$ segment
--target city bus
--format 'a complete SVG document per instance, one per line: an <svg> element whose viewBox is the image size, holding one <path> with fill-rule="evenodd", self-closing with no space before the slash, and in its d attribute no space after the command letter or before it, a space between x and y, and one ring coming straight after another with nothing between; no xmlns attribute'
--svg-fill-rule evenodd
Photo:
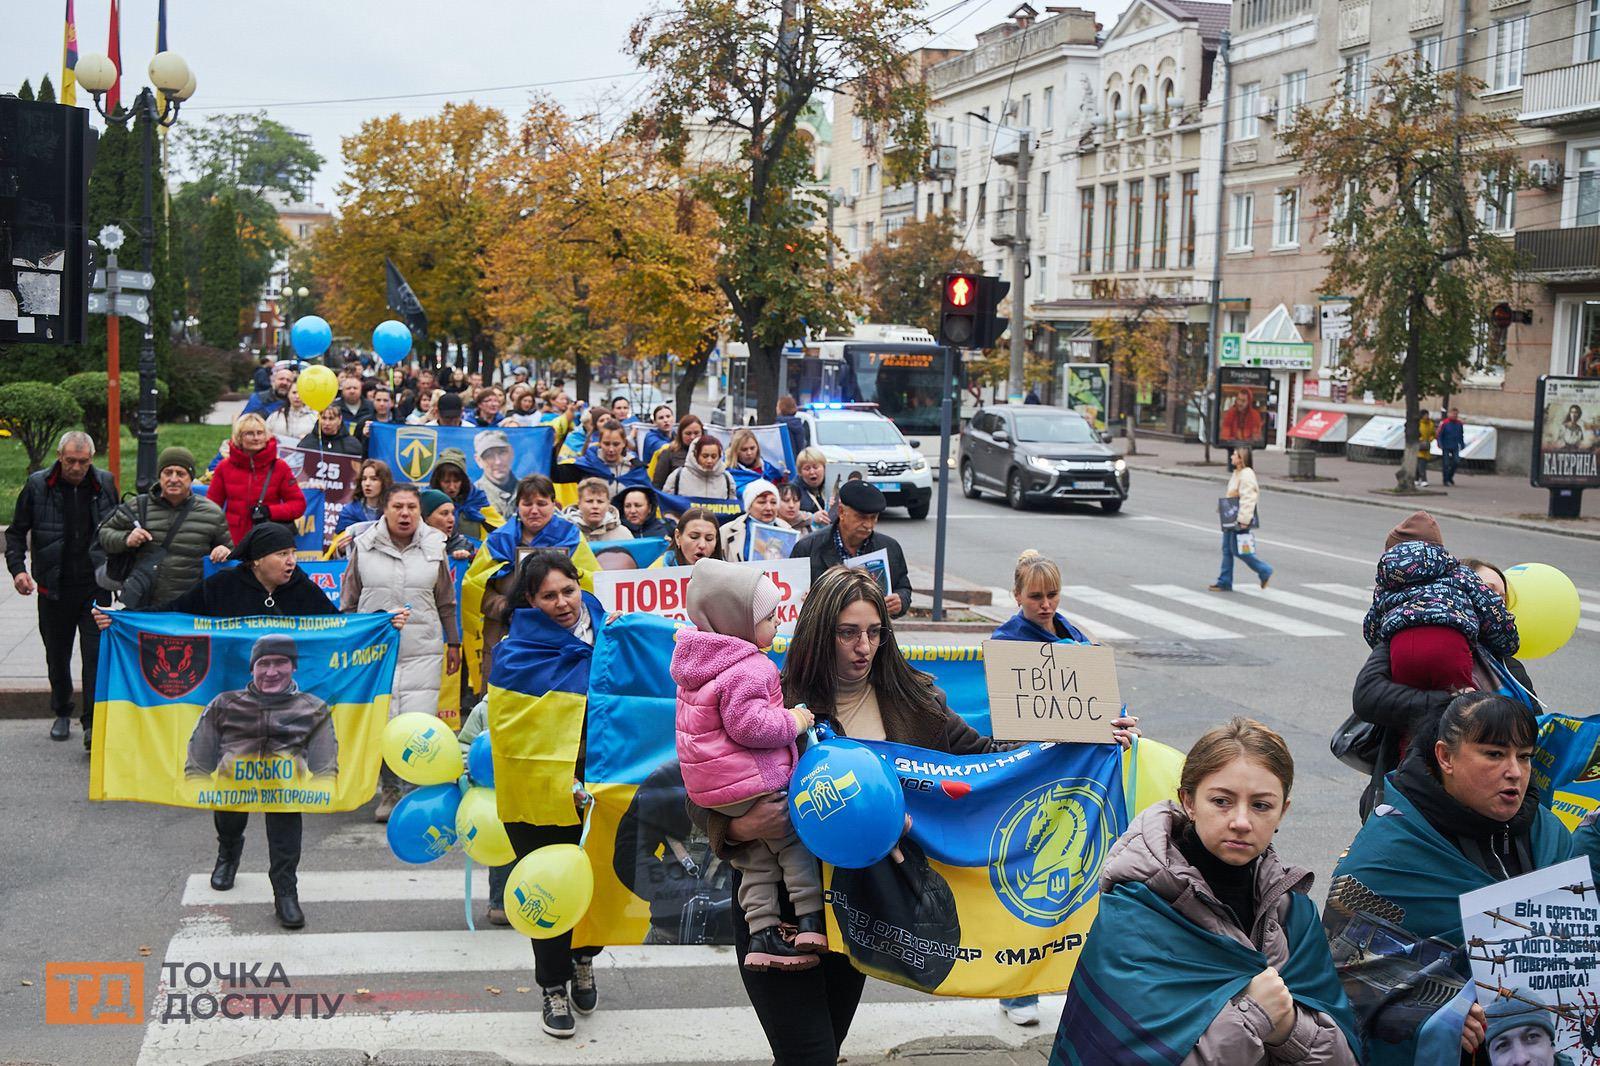
<svg viewBox="0 0 1600 1066"><path fill-rule="evenodd" d="M926 331L909 327L862 325L847 337L832 337L807 343L802 352L786 355L779 392L791 394L802 405L828 402L872 403L906 435L939 435L943 350ZM955 358L952 432L959 432L963 376L959 355Z"/></svg>

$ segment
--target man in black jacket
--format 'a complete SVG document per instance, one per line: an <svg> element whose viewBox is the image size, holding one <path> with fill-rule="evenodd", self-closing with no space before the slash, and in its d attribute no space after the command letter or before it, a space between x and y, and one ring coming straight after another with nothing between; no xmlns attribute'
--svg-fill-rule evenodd
<svg viewBox="0 0 1600 1066"><path fill-rule="evenodd" d="M24 596L38 592L39 629L44 646L55 720L50 733L53 740L68 740L73 706L72 652L75 637L81 643L83 704L81 714L85 749L90 744L99 640L91 611L97 603L109 604L110 596L96 584L95 569L106 558L97 538L98 525L117 505L117 493L111 473L93 467L94 444L86 432L70 431L60 439L56 464L30 475L17 499L13 521L6 531L6 558L15 589ZM32 550L33 574L27 573L26 556Z"/></svg>
<svg viewBox="0 0 1600 1066"><path fill-rule="evenodd" d="M901 617L909 609L912 590L902 549L894 539L875 531L878 518L888 504L880 489L860 480L845 481L839 491L838 518L831 526L802 538L795 544L790 557L810 559L811 579L814 584L825 571L850 559L884 550L887 554L889 587L885 600L891 617Z"/></svg>

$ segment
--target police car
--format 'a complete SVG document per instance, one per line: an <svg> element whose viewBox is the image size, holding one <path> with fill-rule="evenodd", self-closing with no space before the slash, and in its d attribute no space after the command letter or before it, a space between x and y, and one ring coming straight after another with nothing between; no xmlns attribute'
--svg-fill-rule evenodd
<svg viewBox="0 0 1600 1066"><path fill-rule="evenodd" d="M890 507L905 507L912 519L925 519L929 513L932 493L932 475L927 461L917 451L921 441L908 441L893 422L878 412L876 403L816 403L801 408L797 413L806 426L811 445L820 449L827 458L827 485L831 493L855 470L884 494Z"/></svg>

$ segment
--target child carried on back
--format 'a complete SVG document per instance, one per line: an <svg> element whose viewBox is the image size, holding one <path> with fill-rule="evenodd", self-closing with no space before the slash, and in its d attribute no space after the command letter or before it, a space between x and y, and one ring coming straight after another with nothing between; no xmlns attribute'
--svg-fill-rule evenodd
<svg viewBox="0 0 1600 1066"><path fill-rule="evenodd" d="M1438 523L1426 512L1418 510L1391 531L1378 564L1372 605L1364 619L1363 634L1370 647L1387 640L1390 648L1390 675L1396 683L1427 690L1457 691L1476 688L1473 677L1474 645L1479 644L1501 659L1516 654L1520 641L1515 620L1501 597L1443 547Z"/></svg>
<svg viewBox="0 0 1600 1066"><path fill-rule="evenodd" d="M780 596L776 587L758 568L705 558L695 563L686 597L688 613L696 628L678 630L670 670L677 687L676 740L681 770L689 798L700 806L738 818L763 797L786 790L798 758L796 737L812 725L812 715L803 707L785 708L777 666L762 652L775 639ZM799 970L813 967L826 945L819 866L792 831L782 839L749 841L739 845L729 860L741 876L737 901L751 932L744 967L753 970ZM799 931L791 945L778 930L783 891L792 903Z"/></svg>

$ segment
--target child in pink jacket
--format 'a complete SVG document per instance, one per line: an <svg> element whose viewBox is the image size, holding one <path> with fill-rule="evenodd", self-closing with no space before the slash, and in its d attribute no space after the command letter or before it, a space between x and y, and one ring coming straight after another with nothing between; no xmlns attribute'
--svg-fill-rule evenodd
<svg viewBox="0 0 1600 1066"><path fill-rule="evenodd" d="M761 797L786 790L797 760L796 737L813 723L809 710L785 707L777 667L762 651L774 641L780 596L774 584L757 568L709 558L695 563L686 597L688 613L696 628L678 630L670 672L677 685L676 736L678 756L689 798L699 806L736 817L747 812ZM737 899L752 934L743 966L753 970L803 970L814 966L826 945L819 866L792 831L782 839L744 842L729 860L741 876ZM782 890L787 889L800 929L792 945L778 932Z"/></svg>

